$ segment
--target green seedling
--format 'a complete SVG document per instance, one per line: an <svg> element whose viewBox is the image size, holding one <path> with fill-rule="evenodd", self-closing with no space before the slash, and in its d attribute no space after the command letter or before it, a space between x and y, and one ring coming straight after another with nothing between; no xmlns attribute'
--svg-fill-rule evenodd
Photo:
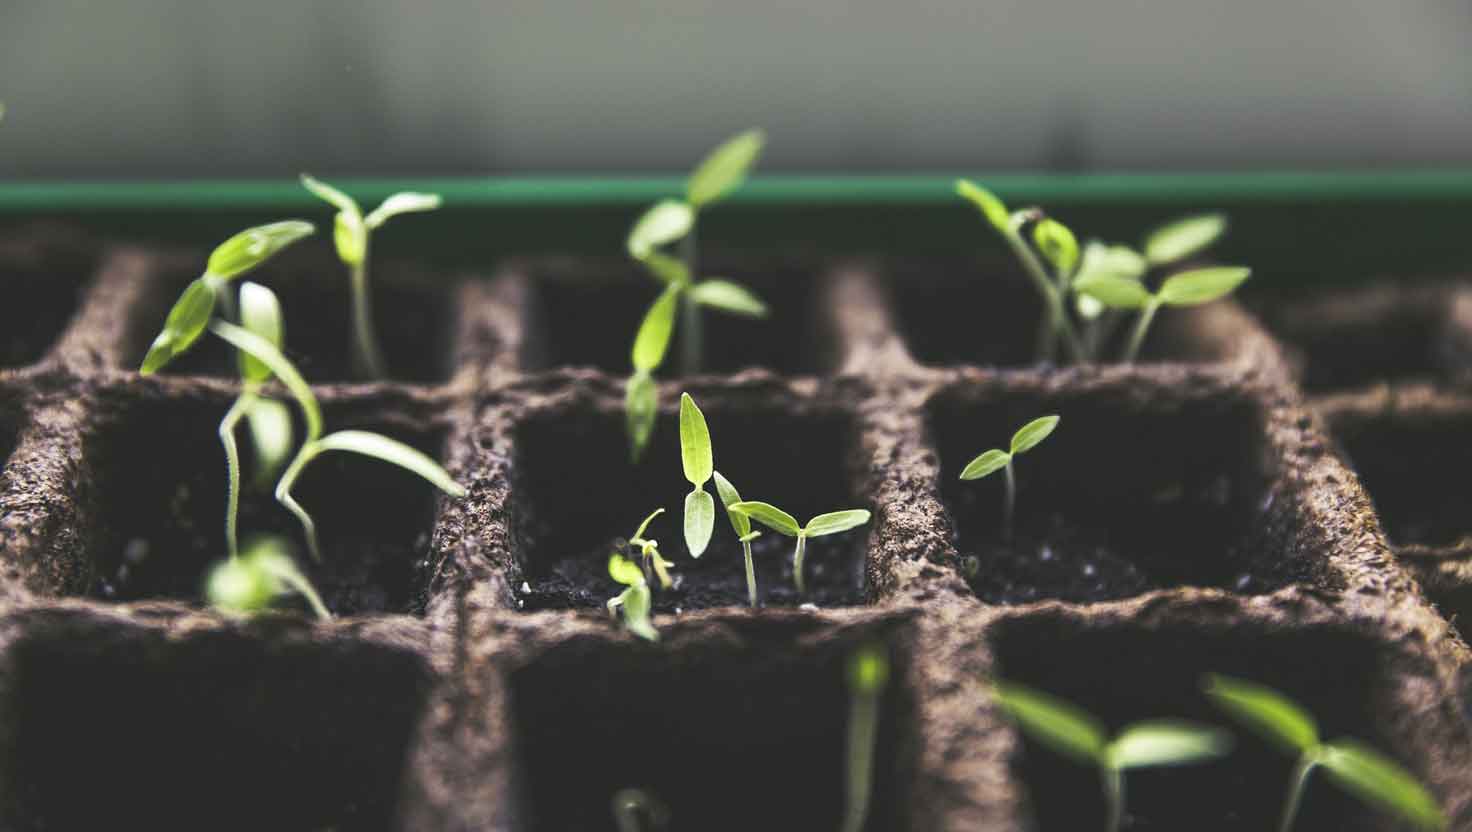
<svg viewBox="0 0 1472 832"><path fill-rule="evenodd" d="M668 570L673 564L665 560L658 551L658 540L644 538L644 534L653 519L664 512L665 508L658 508L644 519L629 541L630 548L636 549L647 581L656 576L662 589L671 588L672 582Z"/></svg>
<svg viewBox="0 0 1472 832"><path fill-rule="evenodd" d="M728 519L742 546L750 607L756 608L758 599L751 544L761 533L752 529L750 519L746 514L732 510L732 506L741 502L741 498L735 486L718 471L712 471L718 494L726 511Z"/></svg>
<svg viewBox="0 0 1472 832"><path fill-rule="evenodd" d="M669 808L653 794L644 789L632 788L624 788L615 793L612 799L612 810L619 832L655 832L666 827L669 822L671 815Z"/></svg>
<svg viewBox="0 0 1472 832"><path fill-rule="evenodd" d="M1210 267L1181 272L1165 279L1158 291L1151 293L1142 282L1114 275L1104 274L1093 275L1079 281L1076 286L1078 293L1092 297L1105 306L1114 309L1138 311L1138 316L1123 356L1124 363L1132 363L1138 354L1154 316L1162 306L1185 307L1208 303L1230 294L1250 276L1251 270L1245 267Z"/></svg>
<svg viewBox="0 0 1472 832"><path fill-rule="evenodd" d="M610 615L617 616L621 613L625 628L633 634L650 641L657 641L659 636L651 621L651 592L643 570L634 562L616 553L609 558L608 569L611 578L626 587L621 594L609 600L606 605Z"/></svg>
<svg viewBox="0 0 1472 832"><path fill-rule="evenodd" d="M1003 540L1011 541L1013 535L1016 489L1013 461L1016 456L1037 446L1054 431L1061 419L1056 414L1035 418L1015 432L1010 443L1009 450L993 449L985 451L972 460L961 472L960 480L973 480L982 478L1004 469L1006 485L1003 516Z"/></svg>
<svg viewBox="0 0 1472 832"><path fill-rule="evenodd" d="M384 378L387 374L374 326L367 270L371 234L391 218L400 214L429 211L441 207L442 201L438 194L407 192L395 193L384 200L376 209L364 216L357 202L341 191L306 174L302 174L299 181L310 191L339 210L334 219L334 244L339 257L349 271L352 300L353 336L352 352L357 370L361 375L371 378Z"/></svg>
<svg viewBox="0 0 1472 832"><path fill-rule="evenodd" d="M265 366L289 391L301 411L306 428L306 438L276 485L274 498L298 518L314 560L322 561L315 523L308 512L295 500L291 492L296 481L310 462L323 454L334 451L356 453L396 465L418 475L454 498L462 498L467 491L432 459L408 445L380 434L359 430L345 430L323 435L323 419L315 395L297 370L271 341L243 328L218 320L208 325L211 331Z"/></svg>
<svg viewBox="0 0 1472 832"><path fill-rule="evenodd" d="M657 404L657 389L651 377L663 362L679 316L682 330L682 373L689 376L699 372L703 352L702 307L748 317L766 317L767 305L748 289L725 278L697 278L696 233L700 212L741 185L760 154L766 139L762 131L750 129L719 145L697 166L687 181L685 199L668 199L655 203L635 222L626 241L628 253L665 287L641 320L631 352L633 372L626 388L626 412L632 453L637 459L651 436ZM679 257L669 254L664 248L679 243Z"/></svg>
<svg viewBox="0 0 1472 832"><path fill-rule="evenodd" d="M1040 743L1054 751L1077 762L1095 766L1100 773L1107 804L1106 831L1118 832L1124 816L1125 800L1124 774L1128 769L1201 763L1226 755L1232 747L1232 737L1219 729L1182 720L1147 720L1128 725L1110 739L1101 722L1068 701L1013 683L997 682L992 685L992 697L1016 725Z"/></svg>
<svg viewBox="0 0 1472 832"><path fill-rule="evenodd" d="M714 498L703 488L713 473L713 456L710 436L704 416L688 393L682 393L679 426L683 474L692 486L692 490L686 497L684 505L684 535L687 547L692 557L699 558L708 546L714 530Z"/></svg>
<svg viewBox="0 0 1472 832"><path fill-rule="evenodd" d="M768 503L760 501L741 501L729 505L727 510L743 514L782 535L797 538L793 561L795 585L799 593L805 593L803 566L807 538L825 536L840 533L868 523L872 514L867 510L859 509L843 510L821 514L812 518L806 526L799 525L793 516Z"/></svg>
<svg viewBox="0 0 1472 832"><path fill-rule="evenodd" d="M1205 691L1211 701L1239 723L1296 758L1278 832L1290 832L1312 770L1322 767L1333 782L1363 801L1375 805L1426 831L1446 829L1446 821L1435 799L1415 777L1392 760L1354 740L1342 739L1323 743L1315 720L1301 705L1276 690L1249 681L1213 674L1205 678Z"/></svg>
<svg viewBox="0 0 1472 832"><path fill-rule="evenodd" d="M880 644L867 644L856 650L849 658L847 668L851 705L848 727L847 750L846 805L842 832L861 832L867 819L872 789L873 769L882 696L889 680L890 664L886 649Z"/></svg>
<svg viewBox="0 0 1472 832"><path fill-rule="evenodd" d="M277 536L261 536L250 541L242 554L228 558L214 567L207 580L206 594L211 606L229 613L248 615L264 611L282 598L294 593L305 599L319 619L329 621L332 617L313 586L296 565L289 542Z"/></svg>

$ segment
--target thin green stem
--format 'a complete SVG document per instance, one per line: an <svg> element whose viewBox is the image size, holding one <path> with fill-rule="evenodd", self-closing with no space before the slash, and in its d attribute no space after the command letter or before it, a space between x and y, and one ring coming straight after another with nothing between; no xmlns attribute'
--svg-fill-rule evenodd
<svg viewBox="0 0 1472 832"><path fill-rule="evenodd" d="M1014 469L1010 458L1005 467L1005 486L1003 524L1003 538L1004 542L1010 542L1013 538L1016 495L1016 487Z"/></svg>
<svg viewBox="0 0 1472 832"><path fill-rule="evenodd" d="M1059 290L1049 277L1045 268L1023 239L1014 232L1003 235L1041 295L1045 304L1045 318L1050 335L1047 341L1052 342L1061 336L1070 361L1079 361L1083 353L1083 348L1068 316Z"/></svg>
<svg viewBox="0 0 1472 832"><path fill-rule="evenodd" d="M301 525L308 544L308 549L315 562L321 563L322 559L313 519L291 494L291 490L304 468L318 453L316 443L310 441L303 444L296 457L283 474L275 489L275 499L295 516Z"/></svg>
<svg viewBox="0 0 1472 832"><path fill-rule="evenodd" d="M1141 310L1122 360L1126 365L1134 362L1144 341L1147 331L1152 320L1159 307L1159 301L1153 301Z"/></svg>
<svg viewBox="0 0 1472 832"><path fill-rule="evenodd" d="M353 348L354 362L358 373L369 378L378 379L386 377L385 365L380 351L373 321L372 302L368 285L367 268L369 253L369 238L365 231L362 259L350 267L350 279L353 309L354 344Z"/></svg>
<svg viewBox="0 0 1472 832"><path fill-rule="evenodd" d="M1124 815L1125 793L1123 774L1121 770L1112 766L1106 766L1101 769L1107 806L1106 832L1116 832L1120 830Z"/></svg>
<svg viewBox="0 0 1472 832"><path fill-rule="evenodd" d="M756 608L758 600L757 590L753 559L750 541L743 541L742 545L745 564L745 570L748 587L749 602L750 608Z"/></svg>
<svg viewBox="0 0 1472 832"><path fill-rule="evenodd" d="M700 308L689 292L682 292L680 301L681 305L682 351L681 349L682 374L687 377L700 373L703 353L703 334ZM697 250L696 227L693 222L690 230L681 243L681 254L689 273L691 285L698 281L696 268Z"/></svg>
<svg viewBox="0 0 1472 832"><path fill-rule="evenodd" d="M1309 777L1318 761L1311 751L1303 755L1295 765L1292 776L1284 809L1279 826L1279 832L1290 832L1298 811Z"/></svg>
<svg viewBox="0 0 1472 832"><path fill-rule="evenodd" d="M796 547L794 557L794 577L797 590L801 594L805 594L805 585L803 571L803 562L805 554L806 534L799 534L797 538Z"/></svg>
<svg viewBox="0 0 1472 832"><path fill-rule="evenodd" d="M875 692L865 692L856 690L853 697L848 728L847 780L846 809L842 832L862 832L867 817L872 789L872 775L874 748L879 714L878 697Z"/></svg>
<svg viewBox="0 0 1472 832"><path fill-rule="evenodd" d="M307 600L309 605L320 620L331 620L332 616L319 595L308 579L294 565L289 567L276 571L276 577Z"/></svg>
<svg viewBox="0 0 1472 832"><path fill-rule="evenodd" d="M225 532L228 555L233 559L239 555L237 524L239 498L241 487L241 467L235 433L238 424L256 400L256 394L248 387L235 401L224 416L218 428L219 437L225 451L228 481Z"/></svg>

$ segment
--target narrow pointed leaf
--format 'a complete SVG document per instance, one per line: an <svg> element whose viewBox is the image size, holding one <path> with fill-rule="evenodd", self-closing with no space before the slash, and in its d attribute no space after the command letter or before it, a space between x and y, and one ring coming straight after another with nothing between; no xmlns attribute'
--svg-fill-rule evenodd
<svg viewBox="0 0 1472 832"><path fill-rule="evenodd" d="M686 545L692 557L699 558L708 546L714 530L715 513L714 498L705 490L696 489L687 495L685 502L684 531Z"/></svg>
<svg viewBox="0 0 1472 832"><path fill-rule="evenodd" d="M1032 449L1046 439L1056 428L1060 420L1058 415L1047 415L1033 420L1018 430L1013 436L1010 444L1011 454L1015 456Z"/></svg>
<svg viewBox="0 0 1472 832"><path fill-rule="evenodd" d="M1159 227L1148 235L1145 242L1145 255L1150 264L1159 265L1173 263L1197 254L1215 242L1225 232L1227 225L1226 217L1219 213L1182 218Z"/></svg>
<svg viewBox="0 0 1472 832"><path fill-rule="evenodd" d="M726 510L727 518L739 539L751 534L750 518L745 514L731 510L731 506L742 501L737 489L718 471L713 471L717 494Z"/></svg>
<svg viewBox="0 0 1472 832"><path fill-rule="evenodd" d="M312 193L335 207L341 212L357 215L361 213L357 202L351 197L342 191L303 172L300 176L301 184Z"/></svg>
<svg viewBox="0 0 1472 832"><path fill-rule="evenodd" d="M698 488L710 479L713 469L713 455L710 436L705 418L689 393L681 393L679 425L682 463L685 479Z"/></svg>
<svg viewBox="0 0 1472 832"><path fill-rule="evenodd" d="M787 536L796 537L802 533L802 528L791 515L768 503L760 501L744 501L730 505L730 510L746 514L750 518L775 531Z"/></svg>
<svg viewBox="0 0 1472 832"><path fill-rule="evenodd" d="M687 183L687 198L692 205L699 208L718 200L741 184L758 158L765 143L765 134L762 130L752 129L743 132L726 141L713 150L693 171Z"/></svg>
<svg viewBox="0 0 1472 832"><path fill-rule="evenodd" d="M1007 452L1000 449L990 449L977 456L964 468L960 475L961 480L975 480L989 475L1005 467L1011 459L1011 455Z"/></svg>
<svg viewBox="0 0 1472 832"><path fill-rule="evenodd" d="M368 229L376 229L393 217L407 213L424 212L439 209L442 204L442 197L437 194L413 192L400 192L390 196L367 216L364 221Z"/></svg>
<svg viewBox="0 0 1472 832"><path fill-rule="evenodd" d="M1154 720L1127 726L1109 745L1107 751L1108 758L1114 766L1121 769L1198 763L1224 756L1232 747L1232 736L1218 728L1180 720Z"/></svg>
<svg viewBox="0 0 1472 832"><path fill-rule="evenodd" d="M321 411L316 399L309 386L297 370L275 345L256 334L227 322L216 320L210 324L210 330L233 346L248 353L266 365L287 388L297 402L303 414L307 430L307 441L314 441L320 436L322 428Z"/></svg>
<svg viewBox="0 0 1472 832"><path fill-rule="evenodd" d="M313 224L304 221L288 220L247 229L233 236L221 244L212 252L207 265L207 274L226 280L240 276L252 270L289 245L313 233Z"/></svg>
<svg viewBox="0 0 1472 832"><path fill-rule="evenodd" d="M637 371L626 383L625 398L625 412L627 433L630 441L632 457L636 460L640 457L652 434L657 416L658 400L657 384L647 372Z"/></svg>
<svg viewBox="0 0 1472 832"><path fill-rule="evenodd" d="M612 554L608 562L608 571L611 578L622 585L633 586L646 581L642 569L632 560L617 554Z"/></svg>
<svg viewBox="0 0 1472 832"><path fill-rule="evenodd" d="M1067 701L1017 684L998 682L993 687L992 696L1005 713L1027 734L1056 752L1085 763L1096 764L1100 762L1106 746L1107 737L1101 724L1091 716Z"/></svg>
<svg viewBox="0 0 1472 832"><path fill-rule="evenodd" d="M954 184L957 194L970 201L977 207L992 226L1004 234L1012 234L1012 227L1009 213L1004 203L987 189L969 180L961 179Z"/></svg>
<svg viewBox="0 0 1472 832"><path fill-rule="evenodd" d="M245 415L256 464L255 481L261 485L269 485L290 459L293 452L293 436L294 432L289 409L284 402L261 398L253 403Z"/></svg>
<svg viewBox="0 0 1472 832"><path fill-rule="evenodd" d="M650 252L659 247L683 238L690 232L694 221L694 211L689 204L676 200L664 200L654 204L636 221L627 240L627 249L633 258L642 260Z"/></svg>
<svg viewBox="0 0 1472 832"><path fill-rule="evenodd" d="M422 477L436 487L453 497L460 498L466 496L466 489L460 485L436 462L426 454L400 441L375 433L359 430L343 430L323 437L315 443L320 450L350 452L374 458L396 465Z"/></svg>
<svg viewBox="0 0 1472 832"><path fill-rule="evenodd" d="M1059 272L1066 275L1072 273L1079 260L1079 249L1077 241L1071 230L1058 221L1045 217L1034 226L1033 231L1034 242L1046 260Z"/></svg>
<svg viewBox="0 0 1472 832"><path fill-rule="evenodd" d="M1161 301L1170 306L1186 306L1197 305L1216 300L1230 293L1250 276L1251 270L1245 267L1213 267L1182 272L1167 278L1157 294Z"/></svg>
<svg viewBox="0 0 1472 832"><path fill-rule="evenodd" d="M769 310L763 301L747 289L735 283L723 279L711 278L700 282L689 290L690 296L695 302L708 307L748 317L765 317Z"/></svg>
<svg viewBox="0 0 1472 832"><path fill-rule="evenodd" d="M805 534L809 537L817 537L840 533L863 525L869 522L872 514L867 510L855 509L832 512L821 514L811 519L804 529Z"/></svg>
<svg viewBox="0 0 1472 832"><path fill-rule="evenodd" d="M1223 675L1211 674L1206 677L1205 692L1210 700L1237 721L1291 754L1300 755L1321 743L1315 719L1299 705L1276 690L1252 682Z"/></svg>
<svg viewBox="0 0 1472 832"><path fill-rule="evenodd" d="M1096 273L1080 277L1074 285L1074 290L1081 296L1090 297L1111 308L1122 309L1139 309L1149 304L1152 298L1151 294L1138 280L1107 273Z"/></svg>
<svg viewBox="0 0 1472 832"><path fill-rule="evenodd" d="M1424 831L1445 829L1445 819L1433 795L1409 772L1396 762L1361 744L1348 740L1336 740L1324 749L1320 762L1332 780L1361 799L1396 814Z"/></svg>
<svg viewBox="0 0 1472 832"><path fill-rule="evenodd" d="M280 349L284 343L284 327L280 305L276 296L270 289L252 282L246 282L241 285L239 295L239 312L243 328L261 336ZM248 381L260 383L267 381L271 376L271 369L241 350L238 354L242 377Z"/></svg>
<svg viewBox="0 0 1472 832"><path fill-rule="evenodd" d="M222 284L218 279L202 277L191 282L171 309L160 333L153 341L140 368L140 373L144 375L152 374L192 347L207 326L213 313Z"/></svg>
<svg viewBox="0 0 1472 832"><path fill-rule="evenodd" d="M635 370L651 373L661 365L667 352L672 336L680 287L672 284L665 289L650 307L639 327L631 352L631 360Z"/></svg>

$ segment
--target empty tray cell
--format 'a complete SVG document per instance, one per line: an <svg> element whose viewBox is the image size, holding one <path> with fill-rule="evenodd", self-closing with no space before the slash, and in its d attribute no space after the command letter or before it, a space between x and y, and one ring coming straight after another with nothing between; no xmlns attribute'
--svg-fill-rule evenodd
<svg viewBox="0 0 1472 832"><path fill-rule="evenodd" d="M929 404L929 424L941 458L941 493L957 534L957 548L976 595L989 603L1013 604L1048 599L1089 602L1127 597L1155 589L1186 585L1219 587L1247 593L1266 592L1314 573L1311 547L1298 545L1305 529L1294 497L1274 474L1259 404L1247 393L1227 386L1189 395L1175 392L1171 382L1140 377L1110 386L1049 390L1030 385L981 387L962 385L943 392ZM991 448L1006 449L1013 433L1028 421L1046 414L1058 414L1062 421L1046 441L1014 459L1017 494L1013 539L1003 539L1004 470L978 480L960 481L959 474L974 457Z"/></svg>
<svg viewBox="0 0 1472 832"><path fill-rule="evenodd" d="M221 397L189 398L132 401L124 418L90 439L88 453L97 463L95 481L84 483L98 508L90 545L97 576L90 592L108 601L160 598L197 602L210 566L227 555L224 534L227 480L224 454L216 429L230 402ZM237 431L244 472L238 523L243 546L254 533L281 533L299 547L298 560L334 613L422 613L437 491L430 484L403 469L355 454L332 451L311 461L292 493L316 521L324 561L316 564L308 554L298 520L272 498L273 482L258 482L247 430ZM373 430L411 444L435 458L442 442L441 431L414 432L411 418L386 423L337 418L329 406L324 414L329 430L352 428Z"/></svg>
<svg viewBox="0 0 1472 832"><path fill-rule="evenodd" d="M9 235L0 241L0 288L7 301L0 304L0 368L25 366L39 361L59 338L76 311L87 279L91 276L96 262L95 250L77 238L55 229L39 227Z"/></svg>
<svg viewBox="0 0 1472 832"><path fill-rule="evenodd" d="M667 409L641 462L631 464L621 409L566 407L530 415L516 430L512 495L515 544L526 585L520 596L524 609L599 608L622 588L607 575L609 553L633 534L644 517L661 506L666 512L652 522L645 536L658 540L665 558L674 563L675 587L655 592L655 610L664 612L749 603L743 554L712 481L705 488L716 501L716 527L710 546L699 559L691 559L683 538L683 504L691 487L682 474L676 414ZM770 399L743 402L738 395L708 400L697 393L712 437L715 466L748 499L773 503L805 523L817 513L867 506L854 491L850 477L855 427L847 415L808 404L789 409ZM815 604L829 608L863 601L863 568L869 535L868 526L808 541L804 567L807 595L796 593L792 565L794 540L766 530L753 544L753 558L760 600L767 605Z"/></svg>
<svg viewBox="0 0 1472 832"><path fill-rule="evenodd" d="M562 367L592 367L620 376L631 371L630 351L644 315L662 291L662 284L632 264L624 266L596 260L584 261L570 260L531 265L528 270L536 285L534 311L530 324L529 370ZM718 262L704 273L734 281L751 290L769 306L767 318L753 318L702 307L704 347L702 373L729 373L751 367L762 367L783 375L811 374L819 370L817 341L820 336L814 304L817 269L784 262L722 265ZM674 376L680 373L684 326L677 312L676 330L660 375Z"/></svg>
<svg viewBox="0 0 1472 832"><path fill-rule="evenodd" d="M1354 288L1324 289L1306 293L1273 293L1252 297L1252 306L1271 331L1289 345L1292 361L1298 366L1302 385L1310 391L1354 388L1374 383L1426 380L1445 382L1467 381L1472 365L1472 295L1464 283L1420 284L1387 281Z"/></svg>
<svg viewBox="0 0 1472 832"><path fill-rule="evenodd" d="M622 788L643 788L669 808L669 832L764 829L839 829L844 810L846 739L851 700L845 678L845 659L858 642L852 635L802 638L804 624L746 621L710 641L687 640L670 652L619 639L576 638L551 648L512 673L509 680L524 816L515 828L531 830L616 830L610 800ZM880 704L868 830L907 829L905 812L915 746L914 706L903 656L895 650L891 675Z"/></svg>
<svg viewBox="0 0 1472 832"><path fill-rule="evenodd" d="M56 829L249 830L392 829L410 736L430 681L426 665L415 653L370 644L328 643L200 629L150 629L100 616L73 626L51 620L11 645L1 700L9 730L0 743L0 764L6 775L0 790L0 811L6 829Z"/></svg>
<svg viewBox="0 0 1472 832"><path fill-rule="evenodd" d="M1307 707L1317 720L1322 738L1354 737L1403 762L1421 758L1382 733L1399 703L1386 648L1368 638L1318 625L1268 626L1249 620L1201 627L1185 616L1177 623L1095 622L1086 617L1042 616L1004 620L994 636L1000 676L1068 700L1100 719L1111 733L1143 719L1181 718L1223 727L1236 738L1231 755L1205 764L1132 770L1125 774L1126 830L1187 829L1206 831L1277 828L1294 760L1276 746L1241 728L1206 699L1202 691L1204 674L1220 673L1268 685ZM1103 828L1106 809L1097 770L1065 759L1027 737L1013 765L1027 790L1037 829L1041 832ZM1294 829L1307 830L1387 830L1401 827L1348 796L1319 771L1311 777Z"/></svg>

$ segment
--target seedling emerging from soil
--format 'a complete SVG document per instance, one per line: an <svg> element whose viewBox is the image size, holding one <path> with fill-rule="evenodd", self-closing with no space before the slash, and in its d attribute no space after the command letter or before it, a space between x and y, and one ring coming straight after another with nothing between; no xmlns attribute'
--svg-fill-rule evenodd
<svg viewBox="0 0 1472 832"><path fill-rule="evenodd" d="M651 793L643 789L625 788L615 793L612 799L612 810L619 832L654 832L665 828L669 822L671 813L666 805Z"/></svg>
<svg viewBox="0 0 1472 832"><path fill-rule="evenodd" d="M717 471L713 471L713 476L719 496L726 511L727 517L743 548L743 553L750 606L755 609L758 600L751 546L751 541L759 537L760 533L752 529L750 519L746 514L732 510L732 506L743 501L733 484Z"/></svg>
<svg viewBox="0 0 1472 832"><path fill-rule="evenodd" d="M637 332L632 351L633 372L626 389L626 410L632 453L637 459L652 433L658 393L651 376L663 362L674 330L677 310L683 327L682 373L689 376L699 372L703 350L701 307L749 317L763 317L768 313L765 303L743 286L722 278L697 278L696 229L700 211L741 185L762 150L766 138L760 130L748 130L721 144L700 163L687 180L685 200L665 199L651 206L633 226L627 240L627 251L664 285L664 289L646 313ZM678 258L667 253L662 248L678 242L681 250Z"/></svg>
<svg viewBox="0 0 1472 832"><path fill-rule="evenodd" d="M433 210L441 206L441 197L436 194L405 192L393 194L365 217L355 200L346 194L303 173L299 179L309 191L338 209L334 222L334 244L339 257L349 270L351 288L354 332L352 354L359 373L370 378L386 377L385 365L374 329L370 292L368 286L367 268L371 232L379 228L389 219L400 214Z"/></svg>
<svg viewBox="0 0 1472 832"><path fill-rule="evenodd" d="M258 267L287 246L314 232L311 223L289 220L251 228L236 234L218 246L209 257L205 273L188 285L167 316L163 329L150 346L140 369L143 375L152 374L189 349L200 337L213 316L216 305L222 303L232 306L227 284Z"/></svg>
<svg viewBox="0 0 1472 832"><path fill-rule="evenodd" d="M1185 307L1208 303L1230 294L1250 276L1251 270L1245 267L1209 267L1182 272L1166 278L1157 292L1151 293L1141 282L1107 274L1092 275L1080 280L1075 287L1079 293L1093 297L1107 307L1125 310L1138 310L1139 314L1122 359L1125 364L1135 360L1154 316L1161 306Z"/></svg>
<svg viewBox="0 0 1472 832"><path fill-rule="evenodd" d="M644 519L629 541L630 547L637 550L646 580L650 580L652 576L657 577L662 588L667 589L673 584L667 569L674 564L663 559L658 550L658 541L654 539L647 539L643 536L653 519L664 512L665 508L658 508Z"/></svg>
<svg viewBox="0 0 1472 832"><path fill-rule="evenodd" d="M849 658L847 670L851 701L847 753L846 809L842 832L861 832L867 818L872 788L872 774L878 730L880 702L889 678L889 658L883 645L869 644L858 649Z"/></svg>
<svg viewBox="0 0 1472 832"><path fill-rule="evenodd" d="M1352 739L1321 742L1315 720L1302 706L1275 690L1249 681L1212 674L1205 679L1205 691L1212 701L1236 721L1297 758L1279 828L1280 832L1290 832L1311 772L1322 765L1332 781L1360 799L1384 809L1423 830L1444 830L1446 822L1433 796L1402 766Z"/></svg>
<svg viewBox="0 0 1472 832"><path fill-rule="evenodd" d="M353 452L394 464L420 476L457 500L467 492L435 461L411 446L382 435L362 430L343 430L324 436L321 411L314 394L295 367L270 341L250 331L222 321L210 323L211 331L262 364L283 383L296 401L302 413L306 428L306 439L275 487L275 498L296 516L301 525L313 558L320 562L321 556L313 519L291 494L291 489L307 465L318 456L331 451Z"/></svg>
<svg viewBox="0 0 1472 832"><path fill-rule="evenodd" d="M1105 828L1110 832L1118 832L1123 818L1125 802L1124 772L1134 768L1180 765L1205 762L1226 755L1232 746L1232 737L1218 729L1182 720L1149 720L1128 725L1111 739L1100 722L1074 705L1056 697L1012 683L996 682L992 687L992 697L1022 730L1053 751L1079 762L1096 766L1101 775L1108 808Z"/></svg>
<svg viewBox="0 0 1472 832"><path fill-rule="evenodd" d="M713 473L713 456L710 436L704 416L688 393L682 393L681 399L679 427L683 473L694 488L686 497L684 507L684 533L686 544L692 557L699 558L708 546L714 527L714 498L703 488Z"/></svg>
<svg viewBox="0 0 1472 832"><path fill-rule="evenodd" d="M241 555L231 557L215 566L207 580L206 593L211 605L223 611L247 615L263 611L283 597L294 593L303 597L320 620L330 620L332 616L307 578L298 568L290 553L290 544L281 537L263 536L252 540Z"/></svg>
<svg viewBox="0 0 1472 832"><path fill-rule="evenodd" d="M803 566L807 538L836 534L867 524L871 516L869 510L857 509L843 510L821 514L812 518L806 526L799 525L793 516L768 503L760 501L742 501L729 505L728 510L746 515L750 518L785 536L797 538L793 561L795 585L799 593L805 593Z"/></svg>
<svg viewBox="0 0 1472 832"><path fill-rule="evenodd" d="M1013 461L1016 456L1037 446L1054 431L1060 420L1058 415L1049 415L1034 419L1015 432L1011 440L1009 450L993 449L981 453L964 468L960 475L961 480L973 480L983 478L999 470L1005 470L1006 489L1004 499L1003 524L1003 540L1011 541L1013 531L1016 489Z"/></svg>
<svg viewBox="0 0 1472 832"><path fill-rule="evenodd" d="M618 554L612 554L609 559L608 568L611 577L626 588L621 594L609 600L606 605L610 615L618 616L621 612L625 628L635 635L650 641L657 641L659 637L651 621L651 592L643 570L637 564Z"/></svg>

